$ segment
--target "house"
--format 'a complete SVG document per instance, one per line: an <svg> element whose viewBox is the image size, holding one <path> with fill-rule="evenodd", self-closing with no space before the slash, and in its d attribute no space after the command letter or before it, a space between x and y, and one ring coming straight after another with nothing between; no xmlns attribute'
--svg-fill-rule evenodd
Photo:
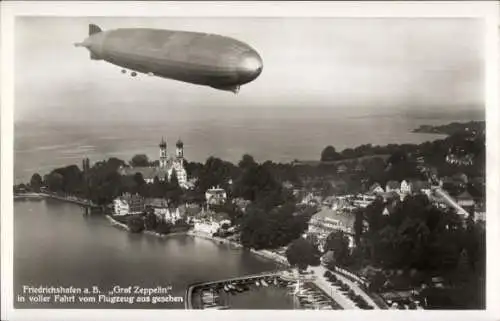
<svg viewBox="0 0 500 321"><path fill-rule="evenodd" d="M403 194L411 194L412 190L411 189L411 184L410 184L405 180L404 179L401 183L400 188L400 192Z"/></svg>
<svg viewBox="0 0 500 321"><path fill-rule="evenodd" d="M460 206L465 207L474 207L475 202L474 201L473 197L471 195L467 190L456 197L457 202Z"/></svg>
<svg viewBox="0 0 500 321"><path fill-rule="evenodd" d="M219 187L216 188L214 187L206 191L205 195L206 201L208 205L220 205L224 204L227 198L227 195L224 189L223 189Z"/></svg>
<svg viewBox="0 0 500 321"><path fill-rule="evenodd" d="M218 231L220 227L220 223L213 221L198 221L194 223L194 227L193 228L195 232L212 235Z"/></svg>
<svg viewBox="0 0 500 321"><path fill-rule="evenodd" d="M343 173L347 172L348 169L346 165L344 164L340 164L337 168L337 173Z"/></svg>
<svg viewBox="0 0 500 321"><path fill-rule="evenodd" d="M400 185L397 181L393 180L389 181L388 181L386 185L386 193L393 192L393 191L399 193L400 191Z"/></svg>
<svg viewBox="0 0 500 321"><path fill-rule="evenodd" d="M379 183L374 183L369 189L369 193L374 194L379 194L384 193L384 190Z"/></svg>
<svg viewBox="0 0 500 321"><path fill-rule="evenodd" d="M376 199L376 196L374 195L357 195L352 201L354 206L357 207L365 208L370 204Z"/></svg>
<svg viewBox="0 0 500 321"><path fill-rule="evenodd" d="M168 204L167 200L159 198L150 198L145 200L145 206L147 209L151 209L154 214L156 215L159 220L165 220L165 214L167 213L168 209Z"/></svg>
<svg viewBox="0 0 500 321"><path fill-rule="evenodd" d="M353 230L354 220L354 216L340 214L333 210L329 209L324 209L312 216L309 222L308 234L314 234L317 239L320 240L320 244L325 241L327 236L334 231L340 231L344 232L349 239L350 247L354 247L354 241L352 236Z"/></svg>
<svg viewBox="0 0 500 321"><path fill-rule="evenodd" d="M145 203L144 198L137 194L133 195L127 193L115 199L113 202L114 215L121 216L127 215L138 214L142 213L145 209Z"/></svg>

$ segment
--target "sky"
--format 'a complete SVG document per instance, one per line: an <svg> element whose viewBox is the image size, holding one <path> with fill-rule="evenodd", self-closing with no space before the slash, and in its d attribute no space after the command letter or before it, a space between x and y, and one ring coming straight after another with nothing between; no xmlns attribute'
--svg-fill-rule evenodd
<svg viewBox="0 0 500 321"><path fill-rule="evenodd" d="M433 110L484 109L484 74L483 27L480 21L472 18L206 18L112 18L17 17L15 27L15 121L35 120L76 121L144 121L166 117L189 117L194 113L215 116L236 111L243 115L276 110L280 116L288 109L301 110L292 114L298 117L322 108L338 109L339 113L378 112L396 110ZM143 75L133 78L120 72L121 68L103 61L91 61L87 49L74 47L73 43L81 41L87 36L89 23L95 23L105 30L140 27L195 31L220 34L241 40L257 50L263 59L263 72L255 81L242 86L239 95L202 86Z"/></svg>

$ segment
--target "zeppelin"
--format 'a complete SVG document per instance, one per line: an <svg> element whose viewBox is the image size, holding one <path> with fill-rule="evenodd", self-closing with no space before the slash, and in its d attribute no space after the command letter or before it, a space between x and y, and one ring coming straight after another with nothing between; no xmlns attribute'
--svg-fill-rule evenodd
<svg viewBox="0 0 500 321"><path fill-rule="evenodd" d="M126 73L127 69L132 71L130 76L135 76L139 73L201 85L209 86L218 89L237 93L241 85L251 82L261 74L263 66L262 58L252 47L238 40L218 35L193 32L138 28L132 28L103 31L97 25L89 24L89 37L80 43L76 43L75 46L87 48L90 52L90 59L95 60L103 60L124 68L121 72Z"/></svg>

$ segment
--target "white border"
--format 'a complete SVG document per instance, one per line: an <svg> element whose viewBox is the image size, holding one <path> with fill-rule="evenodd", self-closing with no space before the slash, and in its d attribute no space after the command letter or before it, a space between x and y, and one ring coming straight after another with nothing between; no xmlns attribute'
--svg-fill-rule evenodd
<svg viewBox="0 0 500 321"><path fill-rule="evenodd" d="M498 144L499 133L498 88L499 11L497 1L471 2L467 1L417 2L317 2L188 2L112 2L98 1L78 2L49 1L45 2L1 2L1 31L1 175L1 253L2 257L1 274L1 320L34 320L38 319L57 320L151 319L202 318L206 321L228 318L253 321L259 318L285 318L290 321L305 318L346 320L344 319L374 317L413 320L444 318L458 320L500 320L499 295L498 251L496 247L499 243L498 197L500 177L498 167L500 163ZM485 22L486 70L487 162L487 297L487 311L370 311L313 312L305 311L205 311L201 312L172 310L14 310L12 297L13 249L12 189L13 181L13 62L14 18L21 15L56 16L168 17L220 17L224 16L239 17L452 17L472 17L483 18Z"/></svg>

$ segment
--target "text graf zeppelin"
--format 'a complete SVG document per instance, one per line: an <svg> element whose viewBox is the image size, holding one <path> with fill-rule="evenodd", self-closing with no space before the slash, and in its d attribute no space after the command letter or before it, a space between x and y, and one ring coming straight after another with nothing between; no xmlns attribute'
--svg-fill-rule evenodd
<svg viewBox="0 0 500 321"><path fill-rule="evenodd" d="M110 289L101 290L98 286L82 287L77 287L71 286L67 287L41 286L30 286L24 285L22 288L22 294L18 294L16 298L17 303L21 304L26 303L32 305L44 305L48 304L52 305L91 304L134 304L138 303L155 304L178 304L184 302L184 297L172 295L172 286L163 287L159 286L151 288L146 288L134 285L124 287L120 286L114 286Z"/></svg>

